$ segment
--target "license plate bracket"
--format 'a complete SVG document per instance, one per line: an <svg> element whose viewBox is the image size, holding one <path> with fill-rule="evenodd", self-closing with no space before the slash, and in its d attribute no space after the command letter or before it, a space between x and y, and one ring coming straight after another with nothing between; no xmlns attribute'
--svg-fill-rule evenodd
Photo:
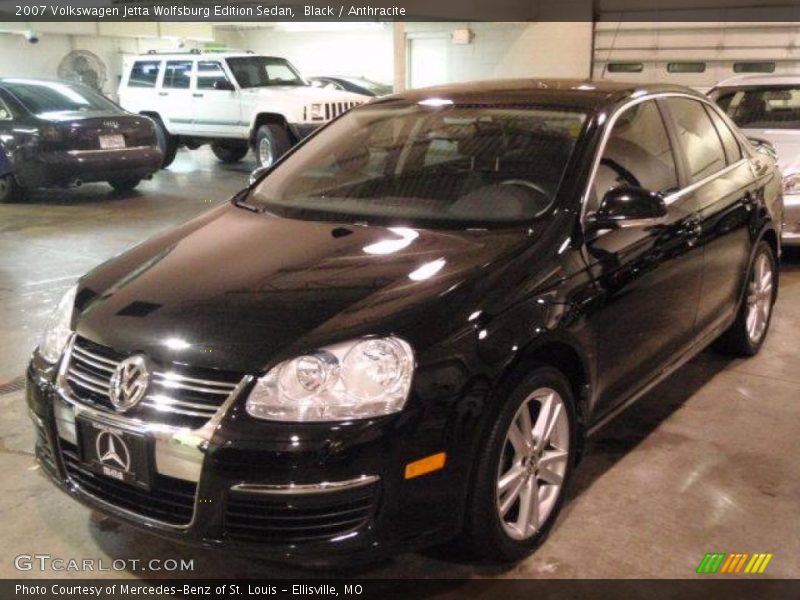
<svg viewBox="0 0 800 600"><path fill-rule="evenodd" d="M79 457L83 466L93 472L108 478L144 489L149 490L152 482L151 459L152 440L144 434L78 416L76 420L78 436Z"/></svg>

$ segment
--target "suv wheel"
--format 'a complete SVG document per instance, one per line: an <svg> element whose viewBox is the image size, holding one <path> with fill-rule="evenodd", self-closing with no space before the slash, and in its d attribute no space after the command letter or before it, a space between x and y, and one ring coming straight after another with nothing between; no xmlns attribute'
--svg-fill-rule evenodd
<svg viewBox="0 0 800 600"><path fill-rule="evenodd" d="M747 356L755 355L760 349L766 337L771 320L772 312L777 290L777 262L771 246L766 241L760 241L750 265L747 280L747 286L736 319L731 327L721 336L716 345L720 349L729 353Z"/></svg>
<svg viewBox="0 0 800 600"><path fill-rule="evenodd" d="M244 142L239 143L235 142L216 142L211 144L211 149L215 156L222 162L228 164L237 162L244 158L249 150L248 145Z"/></svg>
<svg viewBox="0 0 800 600"><path fill-rule="evenodd" d="M116 191L121 192L130 191L137 187L142 180L139 178L132 177L128 178L119 178L113 179L108 182Z"/></svg>
<svg viewBox="0 0 800 600"><path fill-rule="evenodd" d="M560 371L540 364L512 392L489 432L485 451L479 462L470 505L467 510L465 533L473 554L492 560L511 561L525 557L543 541L554 523L563 503L565 489L571 474L575 454L576 422L574 399L569 382Z"/></svg>
<svg viewBox="0 0 800 600"><path fill-rule="evenodd" d="M9 173L10 174L0 177L0 203L6 203L13 202L20 199L21 195L21 191L15 180L13 175Z"/></svg>
<svg viewBox="0 0 800 600"><path fill-rule="evenodd" d="M291 145L288 133L285 128L277 124L267 124L259 127L256 133L254 149L259 166L264 167L269 167L290 149Z"/></svg>
<svg viewBox="0 0 800 600"><path fill-rule="evenodd" d="M155 126L157 144L163 155L161 168L164 169L168 167L174 162L178 148L178 139L170 134L159 117L151 117L154 122Z"/></svg>

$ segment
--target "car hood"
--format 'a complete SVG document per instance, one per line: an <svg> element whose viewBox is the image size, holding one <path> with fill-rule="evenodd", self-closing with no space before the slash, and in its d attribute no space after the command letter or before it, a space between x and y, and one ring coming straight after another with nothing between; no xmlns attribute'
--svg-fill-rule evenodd
<svg viewBox="0 0 800 600"><path fill-rule="evenodd" d="M144 352L157 360L254 373L276 361L338 341L366 335L400 334L411 342L424 345L453 327L455 318L466 325L468 312L488 292L475 282L495 291L501 287L486 280L502 274L491 267L503 257L516 256L530 241L529 230L481 231L435 231L303 221L256 213L229 204L217 208L180 227L145 242L92 271L82 279L76 303L75 328L80 335L123 352Z"/></svg>
<svg viewBox="0 0 800 600"><path fill-rule="evenodd" d="M246 88L241 91L245 96L256 97L290 99L300 102L333 102L356 101L364 102L370 100L370 96L363 95L344 91L336 90L323 89L312 86L269 86L265 87Z"/></svg>
<svg viewBox="0 0 800 600"><path fill-rule="evenodd" d="M800 131L796 130L760 129L753 129L749 128L742 130L746 136L764 139L771 143L774 147L777 153L778 161L778 165L784 176L794 173L800 172Z"/></svg>

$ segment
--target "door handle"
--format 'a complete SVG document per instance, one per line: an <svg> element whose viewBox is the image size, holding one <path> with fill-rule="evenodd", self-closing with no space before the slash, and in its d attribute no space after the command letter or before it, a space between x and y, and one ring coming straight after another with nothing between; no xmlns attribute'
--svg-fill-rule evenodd
<svg viewBox="0 0 800 600"><path fill-rule="evenodd" d="M204 97L204 94L200 93L193 93L193 97L198 98Z"/></svg>
<svg viewBox="0 0 800 600"><path fill-rule="evenodd" d="M168 96L168 92L163 92L163 91L158 93L159 96Z"/></svg>

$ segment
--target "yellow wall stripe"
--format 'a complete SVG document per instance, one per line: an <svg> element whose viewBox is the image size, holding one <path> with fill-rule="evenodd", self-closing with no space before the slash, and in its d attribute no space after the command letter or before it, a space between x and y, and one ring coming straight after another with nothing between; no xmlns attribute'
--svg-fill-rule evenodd
<svg viewBox="0 0 800 600"><path fill-rule="evenodd" d="M773 554L769 553L767 554L766 554L764 559L758 571L758 573L763 573L771 560L773 556Z"/></svg>
<svg viewBox="0 0 800 600"><path fill-rule="evenodd" d="M746 573L751 573L752 570L755 564L759 558L760 554L754 554L751 559L744 571Z"/></svg>

